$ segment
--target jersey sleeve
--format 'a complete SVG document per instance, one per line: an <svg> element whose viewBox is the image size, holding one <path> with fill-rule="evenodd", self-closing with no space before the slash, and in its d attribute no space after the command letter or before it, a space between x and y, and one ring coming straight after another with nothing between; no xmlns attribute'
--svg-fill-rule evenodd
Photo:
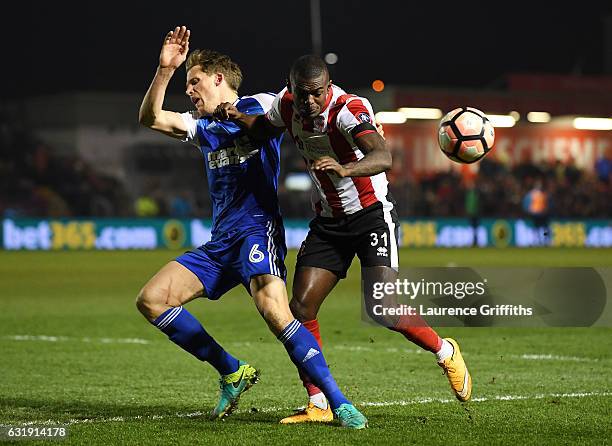
<svg viewBox="0 0 612 446"><path fill-rule="evenodd" d="M189 143L199 148L199 143L197 135L197 111L187 111L189 112L182 113L181 116L186 127L187 131L187 136L181 140L188 143Z"/></svg>
<svg viewBox="0 0 612 446"><path fill-rule="evenodd" d="M349 98L338 114L336 120L337 127L348 140L353 142L358 138L366 134L375 133L376 129L374 125L374 115L372 107L367 99L358 97Z"/></svg>
<svg viewBox="0 0 612 446"><path fill-rule="evenodd" d="M283 119L281 110L283 98L287 92L287 88L284 88L281 92L276 95L269 110L267 111L265 116L272 125L279 128L283 128L287 126Z"/></svg>
<svg viewBox="0 0 612 446"><path fill-rule="evenodd" d="M227 121L220 122L206 117L196 118L196 112L187 112L181 114L187 128L187 136L181 140L188 143L190 143L198 148L207 147L211 150L215 150L229 139L232 139L236 133L242 131L235 123Z"/></svg>

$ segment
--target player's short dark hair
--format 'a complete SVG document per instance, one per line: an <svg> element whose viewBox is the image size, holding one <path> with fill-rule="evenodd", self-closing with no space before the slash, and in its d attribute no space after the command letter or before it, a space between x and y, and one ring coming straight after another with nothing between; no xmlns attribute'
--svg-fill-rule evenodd
<svg viewBox="0 0 612 446"><path fill-rule="evenodd" d="M317 78L323 74L328 74L327 64L319 57L314 55L303 55L296 60L292 65L290 72L290 78L311 79Z"/></svg>
<svg viewBox="0 0 612 446"><path fill-rule="evenodd" d="M225 77L227 83L233 90L237 91L241 84L243 77L240 67L228 56L209 49L196 49L190 53L186 62L186 67L187 71L193 67L199 65L204 72L209 75L216 73L222 73Z"/></svg>

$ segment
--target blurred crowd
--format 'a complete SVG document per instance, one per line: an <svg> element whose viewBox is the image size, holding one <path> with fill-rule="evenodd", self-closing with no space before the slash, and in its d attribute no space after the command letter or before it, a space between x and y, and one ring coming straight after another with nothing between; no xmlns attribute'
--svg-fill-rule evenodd
<svg viewBox="0 0 612 446"><path fill-rule="evenodd" d="M478 172L474 174L452 170L415 178L395 174L390 189L397 201L399 214L403 216L446 217L522 217L532 214L534 204L543 207L538 211L551 217L562 218L612 218L612 156L604 155L597 161L595 171L589 172L576 168L574 161L536 164L527 159L513 166L490 157L485 157L480 163ZM535 195L540 199L537 203L530 201Z"/></svg>
<svg viewBox="0 0 612 446"><path fill-rule="evenodd" d="M174 172L152 173L141 183L143 187L129 189L125 183L110 175L104 174L75 154L66 155L34 137L26 130L0 116L0 214L4 217L139 217L153 217L160 216L209 218L211 211L202 165L194 166L191 179L177 182L182 177ZM612 157L609 153L597 160L594 173L576 168L574 161L536 164L526 159L514 165L489 156L481 160L477 174L469 170L452 170L416 177L400 171L390 173L390 189L396 201L400 217L523 217L537 213L548 217L571 218L612 218ZM310 202L311 191L288 189L284 183L287 173L304 172L303 161L296 150L290 147L282 151L279 197L283 214L289 218L310 218L312 214ZM158 175L173 176L173 188L165 187Z"/></svg>
<svg viewBox="0 0 612 446"><path fill-rule="evenodd" d="M50 217L77 216L125 216L124 208L129 199L122 184L113 177L101 173L75 154L63 155L31 134L26 127L10 123L6 116L0 116L0 214L4 217L33 217L46 216Z"/></svg>

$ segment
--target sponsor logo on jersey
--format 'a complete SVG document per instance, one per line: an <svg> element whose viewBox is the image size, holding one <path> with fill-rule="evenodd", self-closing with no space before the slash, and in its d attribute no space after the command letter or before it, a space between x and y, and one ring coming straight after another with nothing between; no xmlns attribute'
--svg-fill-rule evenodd
<svg viewBox="0 0 612 446"><path fill-rule="evenodd" d="M388 257L388 251L386 247L381 246L377 248L377 256Z"/></svg>
<svg viewBox="0 0 612 446"><path fill-rule="evenodd" d="M323 156L330 156L335 157L335 155L326 134L320 134L318 135L312 135L300 138L298 135L294 139L299 149L304 157L315 160Z"/></svg>
<svg viewBox="0 0 612 446"><path fill-rule="evenodd" d="M254 148L248 139L248 137L242 137L234 141L234 146L217 150L207 154L208 165L211 170L230 165L239 165L246 161L252 156L257 153L257 149Z"/></svg>

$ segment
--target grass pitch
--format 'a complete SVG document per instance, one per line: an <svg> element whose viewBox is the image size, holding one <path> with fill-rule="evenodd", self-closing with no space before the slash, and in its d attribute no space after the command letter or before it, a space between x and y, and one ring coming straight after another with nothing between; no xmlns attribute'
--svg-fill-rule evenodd
<svg viewBox="0 0 612 446"><path fill-rule="evenodd" d="M364 431L350 431L334 425L279 425L277 421L305 403L305 393L281 344L270 334L244 290L237 287L217 302L198 300L186 306L224 347L262 370L261 382L243 396L238 411L224 422L210 422L204 417L217 401L217 373L178 348L141 317L134 305L135 295L147 279L177 252L66 252L52 253L0 252L0 282L2 286L0 321L0 426L68 425L70 444L402 444L596 444L609 443L612 429L612 329L440 328L439 335L457 338L474 379L473 401L462 405L453 398L446 379L430 354L424 353L397 334L361 323L358 261L324 304L319 316L326 357L341 388L367 416L371 427ZM468 266L612 266L612 250L411 249L401 251L401 265L444 266L450 263ZM291 252L287 261L291 276L296 252Z"/></svg>

